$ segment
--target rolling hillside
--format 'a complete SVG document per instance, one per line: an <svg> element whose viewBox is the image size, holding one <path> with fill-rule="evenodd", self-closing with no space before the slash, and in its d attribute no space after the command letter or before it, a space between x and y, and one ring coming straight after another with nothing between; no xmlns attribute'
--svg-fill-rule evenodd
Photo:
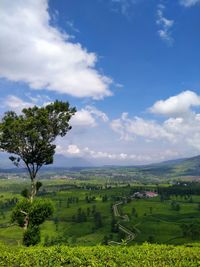
<svg viewBox="0 0 200 267"><path fill-rule="evenodd" d="M142 173L160 176L160 175L171 176L200 176L200 156L197 156L190 158L173 160L151 165L145 166L139 168Z"/></svg>

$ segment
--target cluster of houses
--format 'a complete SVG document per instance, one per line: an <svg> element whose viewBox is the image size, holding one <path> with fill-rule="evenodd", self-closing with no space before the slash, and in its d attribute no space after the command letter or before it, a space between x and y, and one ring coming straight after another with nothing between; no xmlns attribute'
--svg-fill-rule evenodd
<svg viewBox="0 0 200 267"><path fill-rule="evenodd" d="M151 198L156 197L159 195L155 192L149 191L145 191L143 192L135 192L132 197L135 198Z"/></svg>

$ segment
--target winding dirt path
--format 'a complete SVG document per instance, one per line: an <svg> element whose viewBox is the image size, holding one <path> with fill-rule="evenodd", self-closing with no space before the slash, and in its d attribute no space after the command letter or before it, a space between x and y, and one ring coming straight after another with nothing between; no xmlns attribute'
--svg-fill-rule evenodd
<svg viewBox="0 0 200 267"><path fill-rule="evenodd" d="M126 234L127 236L125 240L126 243L128 243L135 239L136 235L135 233L134 233L129 229L124 226L118 222L119 230L120 230ZM124 221L128 221L130 220L127 214L125 215L121 215L118 209L118 205L119 206L123 204L123 202L118 202L113 205L113 210L114 216L119 218L123 220ZM114 244L120 245L124 242L109 241L108 243L111 245ZM139 231L137 228L136 231L137 229L139 233Z"/></svg>

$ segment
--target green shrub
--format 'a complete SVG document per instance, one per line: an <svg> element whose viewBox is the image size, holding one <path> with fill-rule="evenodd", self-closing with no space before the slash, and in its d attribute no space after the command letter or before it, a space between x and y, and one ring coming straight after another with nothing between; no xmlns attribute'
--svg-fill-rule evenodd
<svg viewBox="0 0 200 267"><path fill-rule="evenodd" d="M38 244L40 241L40 232L39 225L40 225L49 217L53 214L53 206L51 202L51 201L43 199L36 199L32 202L28 199L23 199L22 201L18 202L12 213L11 217L11 221L13 222L17 222L20 227L24 228L23 243L23 244L27 246L34 245Z"/></svg>
<svg viewBox="0 0 200 267"><path fill-rule="evenodd" d="M25 246L29 246L38 244L40 241L40 230L38 226L32 226L28 228L24 233L23 239L23 243Z"/></svg>

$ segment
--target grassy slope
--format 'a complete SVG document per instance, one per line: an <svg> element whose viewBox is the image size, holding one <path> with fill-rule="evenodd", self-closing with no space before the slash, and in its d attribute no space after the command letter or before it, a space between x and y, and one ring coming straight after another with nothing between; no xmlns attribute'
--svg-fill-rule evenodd
<svg viewBox="0 0 200 267"><path fill-rule="evenodd" d="M200 174L200 156L196 156L191 158L179 160L170 161L151 165L145 167L140 169L140 172L149 175L149 174L156 175L162 177L169 177L188 176L199 176Z"/></svg>
<svg viewBox="0 0 200 267"><path fill-rule="evenodd" d="M158 266L189 267L200 266L200 247L192 247L157 245L152 245L144 244L140 246L124 247L105 246L87 247L75 247L75 248L63 246L52 247L46 248L42 247L24 248L18 248L6 247L0 244L0 266L7 266L5 267L14 266L50 266L54 267L63 266L72 266L76 267L81 266L99 266L103 267L108 266L121 266L119 267L136 266L146 267Z"/></svg>

